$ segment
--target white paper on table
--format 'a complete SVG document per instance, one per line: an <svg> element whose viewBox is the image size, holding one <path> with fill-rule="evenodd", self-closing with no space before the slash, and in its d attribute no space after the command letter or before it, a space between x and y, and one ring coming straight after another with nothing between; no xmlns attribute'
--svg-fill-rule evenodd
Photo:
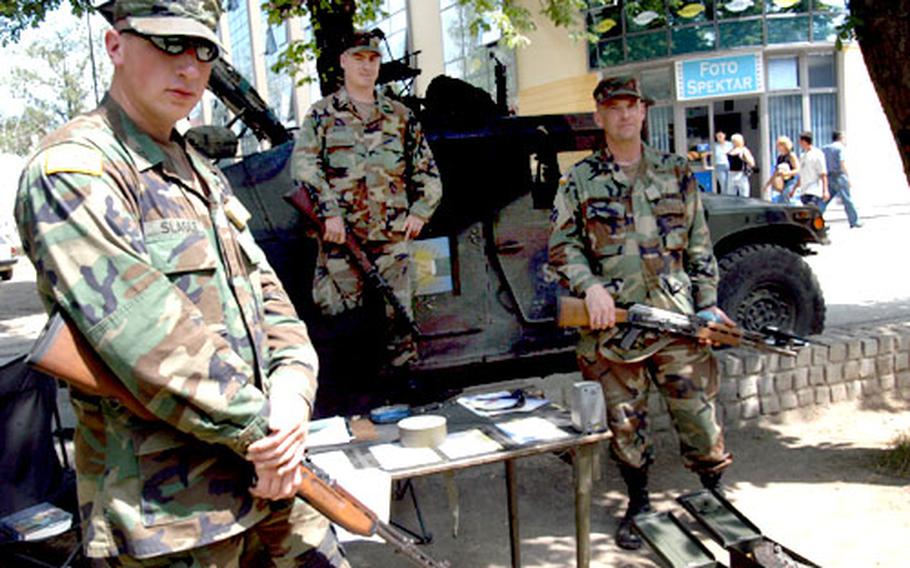
<svg viewBox="0 0 910 568"><path fill-rule="evenodd" d="M438 448L448 459L452 460L472 456L495 452L502 449L502 445L492 439L479 429L473 429L465 431L449 434L446 439Z"/></svg>
<svg viewBox="0 0 910 568"><path fill-rule="evenodd" d="M388 443L371 446L370 451L379 463L382 469L388 471L441 462L442 458L431 448L407 448L395 443Z"/></svg>
<svg viewBox="0 0 910 568"><path fill-rule="evenodd" d="M538 441L549 441L561 439L571 436L552 423L545 419L540 417L529 417L496 424L496 426L518 444L523 444Z"/></svg>
<svg viewBox="0 0 910 568"><path fill-rule="evenodd" d="M355 470L355 467L344 451L338 450L312 454L308 454L308 459L321 469L333 476L348 471Z"/></svg>
<svg viewBox="0 0 910 568"><path fill-rule="evenodd" d="M529 413L549 403L549 399L526 396L524 402L521 406L515 407L516 398L511 396L511 391L498 391L496 392L462 396L456 400L459 404L478 416L489 417L516 412Z"/></svg>
<svg viewBox="0 0 910 568"><path fill-rule="evenodd" d="M312 455L308 458L328 474L341 486L373 511L382 522L389 522L391 498L391 475L377 468L369 468L357 469L343 451L333 451ZM335 525L336 534L340 542L348 542L356 540L363 540L377 542L383 542L379 536L366 537L351 533L340 527Z"/></svg>
<svg viewBox="0 0 910 568"><path fill-rule="evenodd" d="M343 444L347 443L353 439L348 430L346 422L344 418L339 416L334 417L310 421L309 428L305 444L309 447L314 447Z"/></svg>

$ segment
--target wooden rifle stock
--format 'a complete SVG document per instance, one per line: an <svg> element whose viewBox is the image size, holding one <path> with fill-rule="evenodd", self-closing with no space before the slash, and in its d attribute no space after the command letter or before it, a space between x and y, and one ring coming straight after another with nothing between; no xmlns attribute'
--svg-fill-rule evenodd
<svg viewBox="0 0 910 568"><path fill-rule="evenodd" d="M358 269L373 288L379 291L392 308L400 324L405 327L416 337L422 335L419 327L395 294L393 289L381 275L378 270L349 230L346 230L344 247ZM320 239L325 231L324 223L317 213L308 187L304 185L300 186L284 195L284 199L297 209L318 232Z"/></svg>
<svg viewBox="0 0 910 568"><path fill-rule="evenodd" d="M151 421L157 419L114 375L73 325L58 313L51 317L28 358L28 364L38 370L61 380L78 390L90 395L116 399L127 409L141 418ZM332 521L353 533L369 537L375 533L378 520L375 514L347 492L306 466L301 466L304 480L298 490L299 495Z"/></svg>
<svg viewBox="0 0 910 568"><path fill-rule="evenodd" d="M559 297L557 309L557 325L564 328L585 327L589 327L590 322L589 316L585 302L581 299L573 297ZM616 323L625 323L628 319L628 314L627 310L620 308L616 308Z"/></svg>
<svg viewBox="0 0 910 568"><path fill-rule="evenodd" d="M703 341L713 344L733 347L744 346L789 356L797 355L792 347L804 345L809 341L793 335L776 332L757 332L745 330L734 325L702 319L697 316L690 316L637 304L627 309L616 308L616 323L628 323L633 326L657 330L662 333L668 333ZM557 323L558 327L589 327L589 317L585 302L579 298L569 297L558 297Z"/></svg>

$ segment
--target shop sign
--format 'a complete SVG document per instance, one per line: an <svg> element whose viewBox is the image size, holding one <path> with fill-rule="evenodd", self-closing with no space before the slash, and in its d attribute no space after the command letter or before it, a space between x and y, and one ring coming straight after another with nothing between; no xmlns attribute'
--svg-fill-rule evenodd
<svg viewBox="0 0 910 568"><path fill-rule="evenodd" d="M744 94L761 93L764 89L762 57L761 53L676 61L677 100L693 100L717 97L727 97Z"/></svg>

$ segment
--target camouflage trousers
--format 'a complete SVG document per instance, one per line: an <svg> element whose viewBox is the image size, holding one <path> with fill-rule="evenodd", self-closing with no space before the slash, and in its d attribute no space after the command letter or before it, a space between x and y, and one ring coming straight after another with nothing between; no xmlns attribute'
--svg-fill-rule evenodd
<svg viewBox="0 0 910 568"><path fill-rule="evenodd" d="M145 559L138 559L127 555L95 560L95 565L129 568L163 568L167 567L198 568L295 567L318 568L350 568L326 519L298 498L291 500L272 502L272 511L270 515L245 532L212 544L176 553Z"/></svg>
<svg viewBox="0 0 910 568"><path fill-rule="evenodd" d="M680 451L687 468L697 472L717 472L728 466L733 459L725 450L723 434L715 415L715 400L718 389L718 372L716 359L710 349L680 339L671 343L643 361L636 363L615 363L599 353L579 353L578 361L584 379L599 381L602 385L607 409L609 426L612 433L611 449L614 459L635 468L643 467L653 462L653 448L648 420L648 400L651 387L655 385L666 404L680 443Z"/></svg>
<svg viewBox="0 0 910 568"><path fill-rule="evenodd" d="M366 283L359 269L351 263L346 250L342 246L323 242L320 247L313 286L314 303L324 315L333 316L363 306ZM365 244L363 250L374 264L382 277L393 290L395 295L408 314L413 317L413 289L409 267L409 246L407 241ZM390 304L386 303L385 309L389 326L389 356L393 364L416 357L416 346L410 333L402 331L400 326L394 324L396 315Z"/></svg>

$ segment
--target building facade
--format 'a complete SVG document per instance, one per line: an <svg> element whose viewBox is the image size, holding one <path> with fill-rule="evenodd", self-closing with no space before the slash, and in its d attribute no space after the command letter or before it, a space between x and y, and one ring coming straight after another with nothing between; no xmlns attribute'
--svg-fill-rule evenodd
<svg viewBox="0 0 910 568"><path fill-rule="evenodd" d="M833 130L857 130L867 142L850 155L865 162L854 167L854 176L881 176L881 169L870 164L874 161L900 173L899 156L855 44L836 50L837 27L847 15L844 0L589 0L580 19L589 41L572 39L569 31L539 20L529 46L510 51L503 46L494 27L472 33L470 25L476 16L455 0L383 0L382 18L375 23L387 36L386 61L417 52L409 62L423 70L410 87L414 94L423 94L432 79L440 74L458 77L495 95L494 62L506 64L511 108L520 115L593 111L591 92L601 76L620 74L636 76L654 104L649 110L649 142L660 149L689 157L704 186L712 188L710 160L704 158L717 131L742 134L759 165L752 181L752 194L757 196L776 159L775 140L782 134L796 142L801 131L813 131L818 146L829 142ZM298 125L308 106L320 98L318 82L297 85L288 77L270 70L286 42L307 37L309 24L299 19L270 25L258 0L230 0L219 29L232 64L248 78L289 127ZM196 120L226 123L231 118L211 100L206 101ZM242 140L242 152L249 153L259 147L249 134ZM538 1L521 0L532 12L539 9ZM905 186L902 176L893 175L893 182Z"/></svg>

